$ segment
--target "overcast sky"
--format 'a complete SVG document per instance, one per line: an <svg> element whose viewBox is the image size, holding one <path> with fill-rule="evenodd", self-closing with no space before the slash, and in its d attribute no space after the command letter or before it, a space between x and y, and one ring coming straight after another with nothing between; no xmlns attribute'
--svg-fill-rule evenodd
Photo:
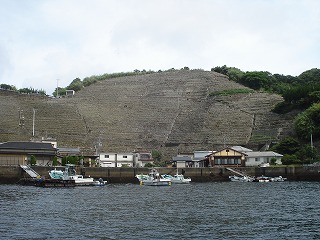
<svg viewBox="0 0 320 240"><path fill-rule="evenodd" d="M320 62L320 0L315 0L0 0L0 82L16 86L18 88L31 87L44 90L51 95L57 85L65 88L73 79L116 72L130 72L136 69L143 70L166 70L170 68L180 69L186 66L191 69L200 68L209 71L212 67L225 65L238 68L244 71L267 71L280 74L296 76L303 72L312 68L319 68Z"/></svg>

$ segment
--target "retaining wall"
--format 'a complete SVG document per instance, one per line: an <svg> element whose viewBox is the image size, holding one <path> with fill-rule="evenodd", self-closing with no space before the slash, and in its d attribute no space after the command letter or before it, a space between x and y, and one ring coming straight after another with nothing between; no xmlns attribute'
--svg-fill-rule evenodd
<svg viewBox="0 0 320 240"><path fill-rule="evenodd" d="M238 170L251 176L259 176L263 175L272 177L281 176L288 178L289 181L320 181L320 166L308 166L306 167L273 167L261 168L247 167L237 168ZM95 167L89 168L83 168L77 167L77 173L93 177L97 179L102 178L110 183L138 183L138 181L135 177L135 175L143 173L144 174L148 174L150 170L149 168L99 168ZM224 181L228 181L228 177L235 174L222 167L215 167L211 168L183 168L185 177L191 177L193 182ZM0 183L17 183L22 178L29 177L19 166L0 166ZM49 178L48 172L54 168L52 167L42 167L36 166L32 168L42 176ZM172 175L176 173L176 168L157 168L161 174L170 174ZM57 167L57 169L63 170L63 167ZM183 169L179 169L180 174Z"/></svg>

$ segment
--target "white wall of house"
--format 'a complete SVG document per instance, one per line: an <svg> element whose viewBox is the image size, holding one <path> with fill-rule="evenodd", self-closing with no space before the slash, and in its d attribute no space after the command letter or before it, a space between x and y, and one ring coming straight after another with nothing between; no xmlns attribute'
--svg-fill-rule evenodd
<svg viewBox="0 0 320 240"><path fill-rule="evenodd" d="M117 167L127 166L129 167L133 167L134 154L132 153L118 153L117 156Z"/></svg>
<svg viewBox="0 0 320 240"><path fill-rule="evenodd" d="M271 163L271 159L274 158L276 159L276 164L281 164L281 160L282 156L283 155L270 151L266 152L246 152L247 156L246 157L246 166L250 166L254 167L259 166L262 164L269 163Z"/></svg>
<svg viewBox="0 0 320 240"><path fill-rule="evenodd" d="M177 161L176 166L177 164L177 168L185 168L186 166L186 162L184 161Z"/></svg>
<svg viewBox="0 0 320 240"><path fill-rule="evenodd" d="M115 153L100 153L99 156L99 166L102 167L116 167L116 162L117 154Z"/></svg>
<svg viewBox="0 0 320 240"><path fill-rule="evenodd" d="M103 160L105 161L100 161L100 167L116 167L116 163L115 162L111 162L107 161Z"/></svg>

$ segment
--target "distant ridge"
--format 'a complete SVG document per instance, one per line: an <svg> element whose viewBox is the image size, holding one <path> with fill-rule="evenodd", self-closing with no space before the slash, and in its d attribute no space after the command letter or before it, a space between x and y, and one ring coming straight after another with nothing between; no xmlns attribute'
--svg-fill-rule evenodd
<svg viewBox="0 0 320 240"><path fill-rule="evenodd" d="M147 150L158 149L168 160L179 152L191 152L197 150L214 150L227 145L241 145L257 149L264 145L288 135L292 130L292 115L279 115L271 112L272 107L283 99L278 95L260 92L240 93L232 95L221 95L212 93L228 90L248 88L229 80L226 76L214 72L198 70L181 70L175 71L108 79L91 85L76 93L73 98L63 98L57 99L32 95L23 95L0 91L1 124L0 129L0 142L7 141L27 140L32 138L32 128L33 108L36 109L35 116L35 137L48 137L57 138L59 146L79 147L94 151L95 147L102 151L115 152L130 152L138 148L142 148ZM19 126L19 117L22 109L24 118L23 126Z"/></svg>

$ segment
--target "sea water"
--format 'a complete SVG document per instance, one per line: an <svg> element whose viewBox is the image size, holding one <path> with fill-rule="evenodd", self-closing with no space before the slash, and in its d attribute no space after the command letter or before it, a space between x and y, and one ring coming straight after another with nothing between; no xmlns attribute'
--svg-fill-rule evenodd
<svg viewBox="0 0 320 240"><path fill-rule="evenodd" d="M265 239L320 239L320 184L316 182L286 182L264 183L213 182L209 183L192 183L188 185L174 185L167 187L141 186L137 184L113 184L100 187L49 188L14 185L0 185L0 239L7 239Z"/></svg>

